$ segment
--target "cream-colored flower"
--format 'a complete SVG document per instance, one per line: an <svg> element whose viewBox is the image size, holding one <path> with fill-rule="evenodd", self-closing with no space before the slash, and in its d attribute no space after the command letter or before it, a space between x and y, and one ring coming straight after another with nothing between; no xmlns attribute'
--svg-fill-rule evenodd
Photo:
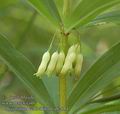
<svg viewBox="0 0 120 114"><path fill-rule="evenodd" d="M75 73L76 77L79 77L80 75L81 70L83 61L83 55L82 54L78 54L76 58Z"/></svg>
<svg viewBox="0 0 120 114"><path fill-rule="evenodd" d="M56 66L56 73L58 74L61 70L63 66L65 58L65 55L63 51L62 50L59 54Z"/></svg>
<svg viewBox="0 0 120 114"><path fill-rule="evenodd" d="M42 60L37 72L35 75L39 77L40 76L44 74L48 63L50 59L50 54L47 50L47 52L45 52L42 58Z"/></svg>
<svg viewBox="0 0 120 114"><path fill-rule="evenodd" d="M68 54L65 60L65 62L61 71L61 74L64 75L70 70L72 69L72 65L75 60L76 56L76 53L73 52L69 54L69 57Z"/></svg>
<svg viewBox="0 0 120 114"><path fill-rule="evenodd" d="M54 52L51 57L51 58L50 62L47 68L47 71L46 71L49 77L53 72L54 72L56 64L57 64L58 56L58 52Z"/></svg>

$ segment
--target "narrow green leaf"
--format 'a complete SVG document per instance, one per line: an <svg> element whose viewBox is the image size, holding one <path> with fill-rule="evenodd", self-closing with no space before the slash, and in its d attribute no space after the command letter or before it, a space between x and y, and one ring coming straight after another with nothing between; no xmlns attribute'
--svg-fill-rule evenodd
<svg viewBox="0 0 120 114"><path fill-rule="evenodd" d="M107 112L111 113L109 112L116 112L120 111L120 103L115 103L117 104L111 104L100 106L94 109L89 110L81 113L82 114L102 114Z"/></svg>
<svg viewBox="0 0 120 114"><path fill-rule="evenodd" d="M110 84L105 88L98 94L91 99L94 99L90 102L92 103L101 101L99 102L108 102L112 100L112 101L115 100L119 99L120 93L120 85L114 85L112 84L114 83ZM102 99L101 97L102 95Z"/></svg>
<svg viewBox="0 0 120 114"><path fill-rule="evenodd" d="M120 0L113 0L115 1L111 0L96 0L92 1L92 2L91 4L91 0L82 0L76 9L72 12L71 16L66 18L65 21L65 26L67 30L68 31L75 27L83 26L84 25L88 23L101 13L109 8L114 6L120 3Z"/></svg>
<svg viewBox="0 0 120 114"><path fill-rule="evenodd" d="M53 0L28 0L34 7L35 9L50 20L53 24L57 25L61 24L61 19L59 13L55 4Z"/></svg>
<svg viewBox="0 0 120 114"><path fill-rule="evenodd" d="M81 1L82 3L82 0L71 0L71 4L73 8L72 11L76 10L74 9L77 8Z"/></svg>
<svg viewBox="0 0 120 114"><path fill-rule="evenodd" d="M120 47L120 43L119 43L114 46L99 59L91 67L84 75L81 79L76 85L72 91L70 96L69 97L68 101L69 109L70 111L72 108L73 107L75 111L78 107L78 106L80 107L87 103L92 97L103 89L112 82L112 80L118 77L119 77L120 73L120 69L119 71L120 65L120 52L119 54ZM76 105L77 103L77 107Z"/></svg>
<svg viewBox="0 0 120 114"><path fill-rule="evenodd" d="M120 10L115 10L117 11L112 11L101 15L96 17L93 21L88 24L87 26L97 25L101 24L105 24L110 22L118 24L120 24Z"/></svg>
<svg viewBox="0 0 120 114"><path fill-rule="evenodd" d="M59 103L59 97L58 93L59 87L58 82L59 84L58 79L56 76L52 76L54 77L48 79L47 75L46 77L43 78L43 81L46 86L47 89L50 95L54 102L54 103L56 107Z"/></svg>
<svg viewBox="0 0 120 114"><path fill-rule="evenodd" d="M15 73L18 78L22 81L30 92L34 94L39 101L40 102L44 105L53 106L53 101L52 101L44 84L41 80L32 75L35 73L35 70L33 66L29 60L27 59L11 45L4 36L0 35L0 59L4 62L6 63L13 73Z"/></svg>
<svg viewBox="0 0 120 114"><path fill-rule="evenodd" d="M119 100L120 98L120 94L116 95L107 97L103 98L105 97L92 101L91 103L97 103L108 102L116 100Z"/></svg>

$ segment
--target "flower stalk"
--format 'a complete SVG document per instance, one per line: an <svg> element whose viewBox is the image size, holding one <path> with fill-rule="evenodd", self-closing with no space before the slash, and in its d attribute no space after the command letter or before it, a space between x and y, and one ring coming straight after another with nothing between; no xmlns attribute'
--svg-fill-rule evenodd
<svg viewBox="0 0 120 114"><path fill-rule="evenodd" d="M66 74L61 74L60 72L59 79L59 105L61 110L60 110L59 114L67 114L67 102L66 104L67 98L67 87L66 76L67 78ZM63 40L64 40L64 45L62 45L63 47L61 48L65 50L63 50L66 54L67 52L68 46L67 39L68 41L68 36L61 35Z"/></svg>
<svg viewBox="0 0 120 114"><path fill-rule="evenodd" d="M67 106L66 102L67 94L66 96L67 91L66 93L67 88L66 84L67 86L66 81L66 76L61 75L60 77L59 75L59 90L60 94L59 92L60 96L60 113L58 114L67 114Z"/></svg>

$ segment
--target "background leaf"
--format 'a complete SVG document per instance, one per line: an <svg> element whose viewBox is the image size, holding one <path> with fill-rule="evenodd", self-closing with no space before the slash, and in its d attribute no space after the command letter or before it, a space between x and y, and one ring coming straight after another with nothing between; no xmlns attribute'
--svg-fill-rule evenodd
<svg viewBox="0 0 120 114"><path fill-rule="evenodd" d="M94 100L89 103L101 103L104 102L102 103L107 102L118 100L120 99L120 85L114 85L114 83L117 84L115 82L111 84L107 86L107 87L94 97L93 98Z"/></svg>
<svg viewBox="0 0 120 114"><path fill-rule="evenodd" d="M110 112L108 113L113 112L114 114L114 112L118 113L117 112L119 113L120 109L120 103L113 103L115 104L110 104L99 106L96 108L80 113L83 114L104 114L102 113L108 114L105 112Z"/></svg>
<svg viewBox="0 0 120 114"><path fill-rule="evenodd" d="M91 103L99 103L104 102L108 102L120 99L120 94L119 94L117 95L116 95L104 98L101 98L94 101Z"/></svg>
<svg viewBox="0 0 120 114"><path fill-rule="evenodd" d="M28 0L34 7L36 9L43 15L47 17L52 23L59 25L61 23L61 19L59 13L53 0Z"/></svg>
<svg viewBox="0 0 120 114"><path fill-rule="evenodd" d="M6 38L1 35L0 36L0 57L8 66L11 70L11 71L15 73L18 78L26 85L27 88L28 86L29 91L33 93L40 102L44 105L53 106L53 103L51 97L49 95L47 90L42 81L43 80L38 79L34 76L32 75L36 72L32 64L20 53L5 39Z"/></svg>

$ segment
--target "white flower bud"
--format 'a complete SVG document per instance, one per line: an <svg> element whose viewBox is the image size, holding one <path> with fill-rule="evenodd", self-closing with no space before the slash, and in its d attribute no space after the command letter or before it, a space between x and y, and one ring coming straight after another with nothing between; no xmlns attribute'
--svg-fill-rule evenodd
<svg viewBox="0 0 120 114"><path fill-rule="evenodd" d="M74 62L76 57L76 54L77 53L73 52L69 55L68 60L69 62L73 63Z"/></svg>
<svg viewBox="0 0 120 114"><path fill-rule="evenodd" d="M76 48L75 45L72 45L68 50L68 51L67 55L71 54L73 51L74 53Z"/></svg>
<svg viewBox="0 0 120 114"><path fill-rule="evenodd" d="M42 60L37 72L37 73L34 75L39 76L43 75L46 69L48 63L50 59L50 54L47 50L47 52L45 52L42 58Z"/></svg>
<svg viewBox="0 0 120 114"><path fill-rule="evenodd" d="M58 52L54 52L52 56L51 55L51 59L47 69L47 74L50 76L53 72L55 68L58 58Z"/></svg>
<svg viewBox="0 0 120 114"><path fill-rule="evenodd" d="M75 60L76 56L77 55L73 52L69 54L70 55L66 57L65 62L61 71L61 74L64 75L70 70L72 69L72 65Z"/></svg>
<svg viewBox="0 0 120 114"><path fill-rule="evenodd" d="M63 51L61 53L60 51L58 58L56 68L56 73L58 74L61 70L63 66L65 58L65 55Z"/></svg>
<svg viewBox="0 0 120 114"><path fill-rule="evenodd" d="M79 54L78 54L76 59L75 72L76 77L79 77L80 75L81 70L83 61L83 55Z"/></svg>

